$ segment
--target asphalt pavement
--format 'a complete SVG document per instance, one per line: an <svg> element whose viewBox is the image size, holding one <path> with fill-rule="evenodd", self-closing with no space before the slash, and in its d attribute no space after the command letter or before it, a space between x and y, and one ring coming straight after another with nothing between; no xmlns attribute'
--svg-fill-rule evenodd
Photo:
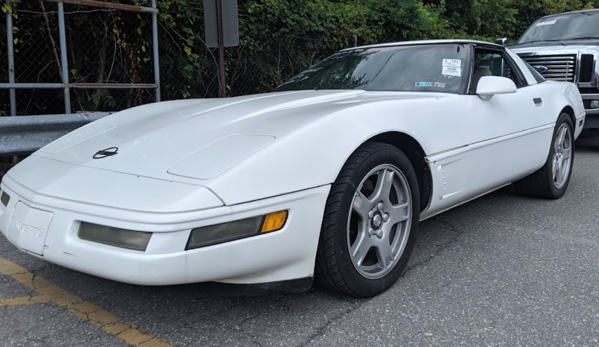
<svg viewBox="0 0 599 347"><path fill-rule="evenodd" d="M168 287L144 287L122 284L71 271L22 253L0 236L0 346L7 346L227 346L599 346L599 139L582 139L577 144L574 171L567 193L561 200L551 201L521 197L503 189L421 223L419 239L407 272L390 290L373 299L357 299L336 295L319 288L300 294L273 294L258 296L239 296L234 293L223 294L200 284Z"/></svg>

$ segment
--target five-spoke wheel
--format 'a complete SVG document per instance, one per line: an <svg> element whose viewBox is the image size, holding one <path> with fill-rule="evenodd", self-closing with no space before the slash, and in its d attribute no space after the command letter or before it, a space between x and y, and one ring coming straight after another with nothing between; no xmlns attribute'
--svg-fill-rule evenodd
<svg viewBox="0 0 599 347"><path fill-rule="evenodd" d="M555 151L552 168L553 179L555 186L559 189L563 187L569 179L570 171L572 160L572 150L573 152L572 143L573 145L572 133L568 124L562 122L557 131L557 135L554 140L554 151Z"/></svg>
<svg viewBox="0 0 599 347"><path fill-rule="evenodd" d="M558 118L554 129L553 136L547 160L545 164L542 168L530 175L514 183L516 190L523 195L552 199L556 199L562 196L565 192L569 183L573 166L574 154L574 129L572 121L570 117L567 113L562 113Z"/></svg>
<svg viewBox="0 0 599 347"><path fill-rule="evenodd" d="M315 276L316 281L330 289L354 296L365 297L376 295L393 285L405 269L415 242L420 210L418 185L416 175L409 159L396 147L381 143L365 143L349 158L331 189L326 206L317 254Z"/></svg>
<svg viewBox="0 0 599 347"><path fill-rule="evenodd" d="M374 279L382 277L391 271L405 248L410 233L412 204L409 184L403 173L397 168L388 164L383 164L372 169L364 178L358 187L354 197L349 214L347 240L352 262L358 272L366 278Z"/></svg>

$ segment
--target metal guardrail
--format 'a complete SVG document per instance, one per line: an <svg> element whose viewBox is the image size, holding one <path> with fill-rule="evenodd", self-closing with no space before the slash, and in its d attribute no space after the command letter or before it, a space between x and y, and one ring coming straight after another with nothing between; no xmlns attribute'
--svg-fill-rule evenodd
<svg viewBox="0 0 599 347"><path fill-rule="evenodd" d="M37 150L62 136L86 124L109 115L111 113L103 112L96 112L92 113L63 114L53 115L26 116L6 117L0 117L0 156L7 156L27 154L31 153Z"/></svg>

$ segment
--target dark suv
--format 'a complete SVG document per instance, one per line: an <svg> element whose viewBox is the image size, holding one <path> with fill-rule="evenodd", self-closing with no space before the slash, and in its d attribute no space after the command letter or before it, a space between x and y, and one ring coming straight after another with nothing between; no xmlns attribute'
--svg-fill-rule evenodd
<svg viewBox="0 0 599 347"><path fill-rule="evenodd" d="M572 82L576 84L582 96L587 114L584 129L599 129L599 66L597 62L599 57L599 9L592 9L558 14L543 17L535 21L525 32L515 44L508 47L520 56L542 75L545 79Z"/></svg>

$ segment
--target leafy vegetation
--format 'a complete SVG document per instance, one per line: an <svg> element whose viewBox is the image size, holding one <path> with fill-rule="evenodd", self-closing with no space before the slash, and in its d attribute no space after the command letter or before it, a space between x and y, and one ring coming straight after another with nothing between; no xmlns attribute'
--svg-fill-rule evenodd
<svg viewBox="0 0 599 347"><path fill-rule="evenodd" d="M226 69L227 93L231 96L269 91L297 73L342 48L382 42L443 38L473 38L485 40L507 37L513 41L537 18L544 15L599 6L599 0L270 0L238 0L240 45L226 49ZM67 36L69 47L69 70L71 82L94 82L153 83L153 68L151 49L151 19L150 15L103 10L95 15L85 13L91 8L67 4ZM203 7L201 0L158 0L161 90L164 99L217 96L216 50L207 48L204 42ZM23 82L60 82L60 66L56 46L58 42L55 4L49 2L12 0L16 28L14 32L17 63L17 80ZM89 89L77 91L73 103L73 110L107 110L124 108L153 100L149 90L110 91ZM51 91L54 103L44 109L44 113L59 113L61 91ZM19 92L18 100L29 107L42 99L32 93L29 99L23 97L25 92ZM122 3L150 6L152 0L121 0ZM18 75L27 68L35 72L31 77ZM26 47L38 47L37 54L25 53ZM20 112L29 112L21 105ZM1 113L7 106L3 101ZM29 21L20 18L29 16Z"/></svg>
<svg viewBox="0 0 599 347"><path fill-rule="evenodd" d="M268 91L299 72L338 50L356 45L420 39L451 38L472 38L493 41L499 37L507 37L513 41L538 17L550 14L599 6L599 0L358 0L238 0L240 40L240 47L226 48L227 88L229 95L236 95ZM174 41L161 40L162 47L170 53L166 59L172 60L173 73L178 74L181 81L186 81L182 89L175 82L171 87L180 89L172 91L179 97L200 97L217 95L217 90L215 50L208 50L203 43L204 36L202 7L197 0L165 0L160 2L163 28L170 32Z"/></svg>

